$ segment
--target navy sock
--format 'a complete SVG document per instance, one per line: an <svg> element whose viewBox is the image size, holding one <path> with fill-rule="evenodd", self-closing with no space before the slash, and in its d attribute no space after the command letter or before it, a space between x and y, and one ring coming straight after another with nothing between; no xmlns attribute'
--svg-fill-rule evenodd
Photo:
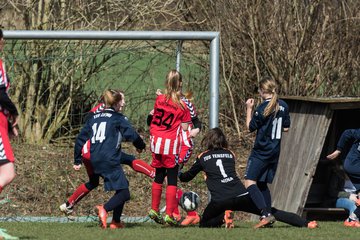
<svg viewBox="0 0 360 240"><path fill-rule="evenodd" d="M119 205L121 206L116 207L113 211L113 221L117 222L118 224L120 221L121 217L124 205L124 204Z"/></svg>
<svg viewBox="0 0 360 240"><path fill-rule="evenodd" d="M294 213L284 211L276 209L277 208L272 208L272 213L276 220L281 222L289 224L293 226L302 227L307 227L307 226L310 221L307 220Z"/></svg>
<svg viewBox="0 0 360 240"><path fill-rule="evenodd" d="M124 205L124 203L130 199L130 194L129 189L120 189L122 190L117 190L113 197L111 197L109 201L104 205L104 209L108 212L113 210L118 207L122 205Z"/></svg>
<svg viewBox="0 0 360 240"><path fill-rule="evenodd" d="M251 198L258 209L261 210L261 214L266 216L270 214L269 213L267 210L267 207L263 196L261 192L256 184L252 184L254 185L250 185L247 189L249 193Z"/></svg>
<svg viewBox="0 0 360 240"><path fill-rule="evenodd" d="M270 191L266 182L261 182L257 184L258 187L263 196L267 209L268 212L271 212L271 206L272 208L271 201L271 195Z"/></svg>

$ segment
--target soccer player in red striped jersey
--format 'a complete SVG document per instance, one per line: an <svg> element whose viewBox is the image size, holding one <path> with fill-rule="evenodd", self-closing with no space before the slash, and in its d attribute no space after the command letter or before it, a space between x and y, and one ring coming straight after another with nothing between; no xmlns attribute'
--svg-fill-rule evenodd
<svg viewBox="0 0 360 240"><path fill-rule="evenodd" d="M12 182L15 177L14 157L9 138L9 133L12 135L17 136L17 131L16 127L18 122L18 113L17 109L11 100L8 95L8 90L10 86L10 82L7 75L5 69L5 65L1 58L0 61L0 193L2 192L3 188ZM2 51L4 46L5 41L3 38L3 33L0 28L0 51Z"/></svg>
<svg viewBox="0 0 360 240"><path fill-rule="evenodd" d="M158 95L155 102L153 116L150 125L150 147L152 154L152 167L156 168L156 172L154 181L152 185L152 200L151 209L148 216L156 222L161 224L165 222L170 225L177 225L177 221L173 217L173 211L178 203L176 198L177 184L177 176L179 167L178 163L181 144L180 143L180 134L188 129L191 119L189 110L181 99L182 76L177 70L171 70L166 77L166 94ZM166 196L166 214L163 220L159 212L162 191L162 187L165 177L167 177Z"/></svg>
<svg viewBox="0 0 360 240"><path fill-rule="evenodd" d="M178 163L181 167L188 161L192 154L194 145L193 138L200 132L202 124L198 117L196 110L194 106L191 101L192 96L192 92L187 92L181 96L181 100L186 106L189 110L190 115L191 119L188 130L182 132L179 137L181 146L179 155L178 159ZM183 220L180 225L185 226L198 224L200 220L199 214L195 211L189 211L186 216ZM174 211L172 215L175 220L179 222L181 218L178 204L174 209ZM181 197L183 193L182 189L178 187L176 197L178 202ZM149 126L153 118L153 111L151 111L148 117L147 122ZM163 94L159 88L156 93L157 96Z"/></svg>

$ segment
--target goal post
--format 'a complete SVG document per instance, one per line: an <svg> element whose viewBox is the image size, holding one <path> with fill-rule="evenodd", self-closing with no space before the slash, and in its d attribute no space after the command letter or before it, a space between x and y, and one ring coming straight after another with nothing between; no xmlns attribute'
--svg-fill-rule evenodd
<svg viewBox="0 0 360 240"><path fill-rule="evenodd" d="M219 62L220 34L219 32L187 31L63 31L19 30L3 30L4 39L35 40L35 39L48 40L167 40L182 41L189 40L210 41L210 62L209 91L209 127L213 128L218 126L219 116ZM179 64L180 59L177 55L177 67Z"/></svg>

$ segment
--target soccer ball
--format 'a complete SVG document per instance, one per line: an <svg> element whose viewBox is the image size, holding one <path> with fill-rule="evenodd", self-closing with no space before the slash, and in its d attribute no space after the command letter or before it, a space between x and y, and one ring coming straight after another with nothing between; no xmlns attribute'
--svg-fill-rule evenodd
<svg viewBox="0 0 360 240"><path fill-rule="evenodd" d="M200 203L200 198L198 194L194 192L190 191L191 192L184 192L179 201L179 204L183 210L187 211L187 212L196 210L198 207Z"/></svg>

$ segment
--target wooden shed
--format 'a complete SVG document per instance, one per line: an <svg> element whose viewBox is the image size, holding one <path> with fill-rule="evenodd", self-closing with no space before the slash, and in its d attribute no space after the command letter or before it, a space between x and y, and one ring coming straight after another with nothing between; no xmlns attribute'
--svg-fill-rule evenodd
<svg viewBox="0 0 360 240"><path fill-rule="evenodd" d="M273 184L270 185L274 207L302 215L305 208L312 208L321 207L321 201L323 201L325 192L329 184L330 171L329 160L325 159L328 154L335 150L337 142L341 134L345 129L356 128L360 128L360 98L320 98L298 97L282 97L289 105L291 120L291 126L289 132L283 134L282 146L278 169Z"/></svg>

